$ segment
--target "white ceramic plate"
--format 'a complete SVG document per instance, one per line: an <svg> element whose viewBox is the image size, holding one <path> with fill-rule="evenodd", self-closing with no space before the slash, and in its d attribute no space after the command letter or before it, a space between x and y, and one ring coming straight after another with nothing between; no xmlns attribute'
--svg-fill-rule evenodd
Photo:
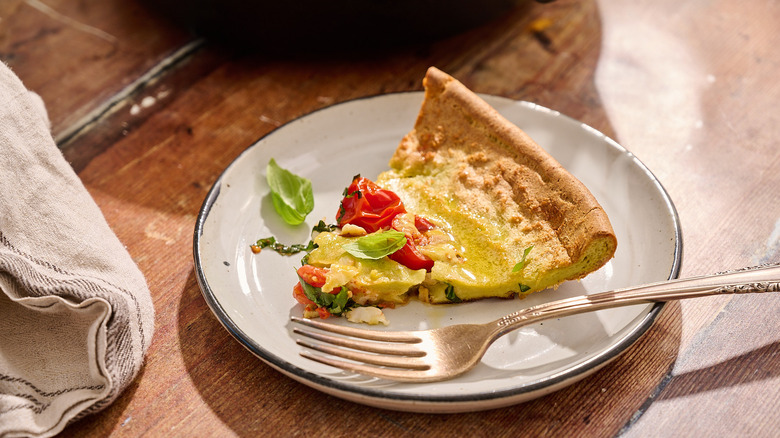
<svg viewBox="0 0 780 438"><path fill-rule="evenodd" d="M194 255L198 281L208 305L228 331L255 355L289 377L336 396L373 406L406 411L450 413L495 408L530 400L569 385L604 366L639 338L651 325L662 305L643 305L599 311L540 323L509 333L494 344L476 369L457 379L438 383L413 384L384 381L337 370L302 358L291 331L290 315L301 315L301 308L291 296L301 256L286 257L269 250L254 255L249 246L259 238L273 236L283 243L308 243L312 226L322 218L333 224L343 190L357 173L373 179L384 169L403 135L412 128L424 94L417 92L370 97L329 107L286 124L252 145L226 169L208 194L198 218L194 238ZM678 277L681 258L681 236L675 208L659 182L635 156L597 131L557 112L536 105L492 96L482 96L501 113L524 130L589 188L610 216L619 243L615 259L582 281L565 283L556 290L542 291L523 300L491 300L453 305L428 305L416 302L386 312L392 330L427 328L465 322L486 322L526 306L585 293L590 293ZM312 180L316 206L304 225L294 227L284 224L274 212L265 178L265 165L273 157L281 166ZM346 323L333 317L332 323Z"/></svg>

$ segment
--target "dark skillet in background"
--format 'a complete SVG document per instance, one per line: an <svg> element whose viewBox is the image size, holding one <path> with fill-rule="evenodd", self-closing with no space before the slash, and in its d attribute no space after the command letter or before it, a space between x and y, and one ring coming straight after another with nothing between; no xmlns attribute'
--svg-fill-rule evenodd
<svg viewBox="0 0 780 438"><path fill-rule="evenodd" d="M389 47L429 41L453 35L496 19L516 7L533 2L546 3L553 0L293 0L142 0L151 8L198 35L240 47L249 47L272 51L296 49L337 51L375 47Z"/></svg>

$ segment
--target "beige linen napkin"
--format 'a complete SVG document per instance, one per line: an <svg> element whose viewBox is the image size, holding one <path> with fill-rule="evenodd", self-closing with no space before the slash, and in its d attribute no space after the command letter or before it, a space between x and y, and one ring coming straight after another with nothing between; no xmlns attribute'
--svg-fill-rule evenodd
<svg viewBox="0 0 780 438"><path fill-rule="evenodd" d="M70 422L104 408L116 399L138 374L153 333L153 307L145 280L126 250L108 226L101 212L51 138L46 112L39 97L29 92L5 64L0 61L0 437L56 435Z"/></svg>

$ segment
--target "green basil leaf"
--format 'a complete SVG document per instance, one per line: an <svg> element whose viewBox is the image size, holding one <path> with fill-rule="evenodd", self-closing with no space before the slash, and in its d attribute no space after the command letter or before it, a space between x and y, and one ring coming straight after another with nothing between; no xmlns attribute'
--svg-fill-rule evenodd
<svg viewBox="0 0 780 438"><path fill-rule="evenodd" d="M334 315L339 315L345 311L355 306L354 302L350 300L348 289L342 286L337 294L323 292L321 288L310 285L307 283L299 276L299 281L304 291L305 295L317 305L327 309Z"/></svg>
<svg viewBox="0 0 780 438"><path fill-rule="evenodd" d="M527 258L528 255L533 248L533 245L524 250L521 260L513 267L512 272L518 272L522 270L526 266L529 261Z"/></svg>
<svg viewBox="0 0 780 438"><path fill-rule="evenodd" d="M338 294L334 295L334 299L329 310L332 314L337 315L341 314L345 310L346 310L349 298L348 293L348 289L342 286Z"/></svg>
<svg viewBox="0 0 780 438"><path fill-rule="evenodd" d="M357 258L364 259L376 260L394 253L399 250L405 245L407 240L404 233L394 230L382 231L369 234L358 238L343 245L342 248L347 252Z"/></svg>
<svg viewBox="0 0 780 438"><path fill-rule="evenodd" d="M298 176L279 166L272 157L266 168L266 179L271 191L274 208L284 221L291 225L297 225L301 223L305 220L306 215L312 211L314 206L314 199L311 181L305 178Z"/></svg>
<svg viewBox="0 0 780 438"><path fill-rule="evenodd" d="M447 284L447 286L445 290L445 296L450 302L457 303L462 302L462 298L461 300L456 294L454 290L454 286Z"/></svg>
<svg viewBox="0 0 780 438"><path fill-rule="evenodd" d="M518 284L520 292L523 293L528 291L532 288L530 286L520 283Z"/></svg>
<svg viewBox="0 0 780 438"><path fill-rule="evenodd" d="M322 301L320 297L323 293L321 290L321 288L313 286L307 283L299 276L299 282L301 285L307 298L308 298L316 304L320 306Z"/></svg>

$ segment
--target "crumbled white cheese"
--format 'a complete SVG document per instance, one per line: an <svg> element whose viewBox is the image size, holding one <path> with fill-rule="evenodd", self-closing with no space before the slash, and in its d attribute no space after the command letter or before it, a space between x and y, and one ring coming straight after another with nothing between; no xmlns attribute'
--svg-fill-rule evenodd
<svg viewBox="0 0 780 438"><path fill-rule="evenodd" d="M388 326L389 323L381 309L374 307L357 307L347 311L346 316L347 320L354 323L366 323L372 325L383 324Z"/></svg>
<svg viewBox="0 0 780 438"><path fill-rule="evenodd" d="M345 237L358 237L367 235L367 231L363 228L359 226L352 224L345 224L341 229L340 236Z"/></svg>

